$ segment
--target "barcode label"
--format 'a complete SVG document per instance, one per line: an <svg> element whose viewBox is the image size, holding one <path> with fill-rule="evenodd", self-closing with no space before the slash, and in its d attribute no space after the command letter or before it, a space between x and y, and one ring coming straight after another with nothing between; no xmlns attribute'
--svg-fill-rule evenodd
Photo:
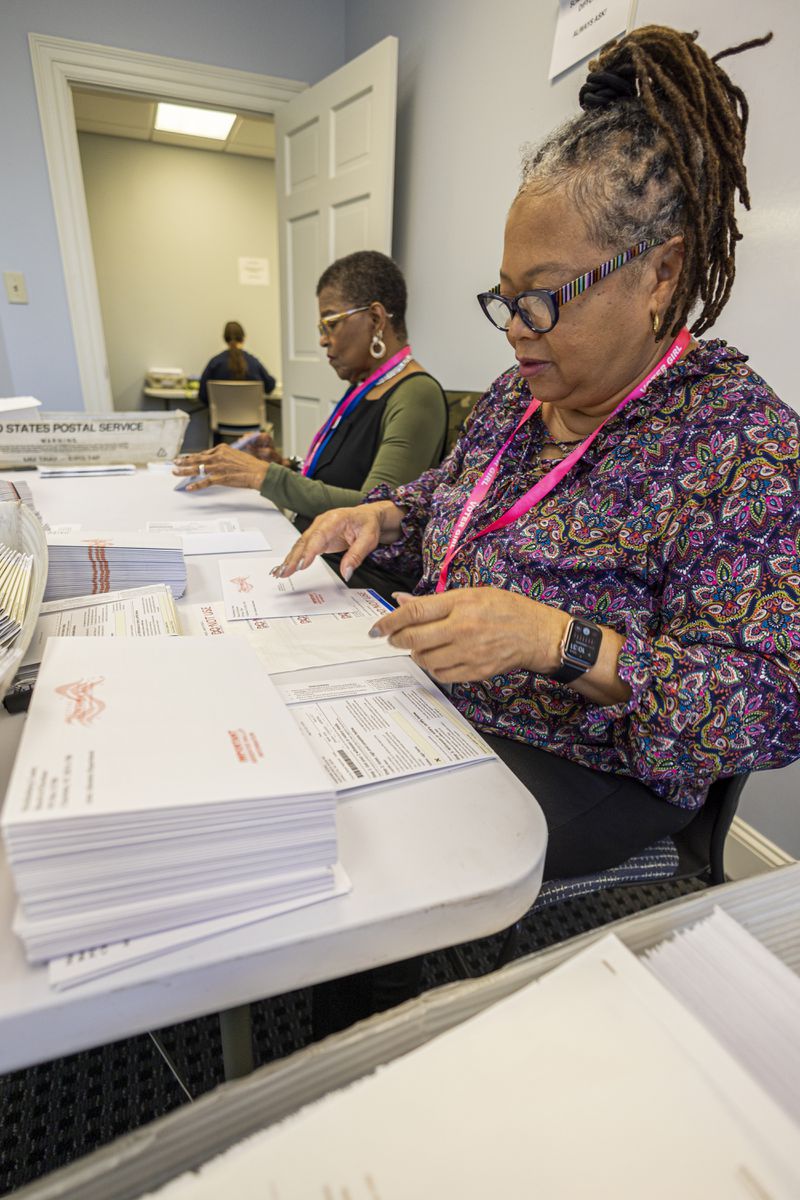
<svg viewBox="0 0 800 1200"><path fill-rule="evenodd" d="M346 765L357 778L363 777L363 773L345 750L339 748L338 753L340 757Z"/></svg>

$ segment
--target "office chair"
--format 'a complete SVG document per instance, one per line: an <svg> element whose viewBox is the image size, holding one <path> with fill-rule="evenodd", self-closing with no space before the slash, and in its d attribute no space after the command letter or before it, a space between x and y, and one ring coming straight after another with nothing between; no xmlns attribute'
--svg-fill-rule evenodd
<svg viewBox="0 0 800 1200"><path fill-rule="evenodd" d="M724 845L749 773L718 779L711 784L705 803L692 820L679 832L663 839L616 867L585 876L545 881L529 913L508 929L492 969L497 969L513 959L517 946L522 922L530 915L568 900L612 888L636 887L647 883L695 879L709 886L725 883ZM462 977L469 975L462 957L455 948L456 953L450 955L451 962Z"/></svg>
<svg viewBox="0 0 800 1200"><path fill-rule="evenodd" d="M266 398L262 381L242 380L211 380L207 385L209 412L209 445L214 446L226 436L238 437L243 434L257 430L265 431L269 428L266 415Z"/></svg>

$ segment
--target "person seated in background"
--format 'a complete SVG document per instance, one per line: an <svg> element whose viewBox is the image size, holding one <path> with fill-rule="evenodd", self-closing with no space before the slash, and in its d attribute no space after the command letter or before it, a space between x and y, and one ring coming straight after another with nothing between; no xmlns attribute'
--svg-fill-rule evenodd
<svg viewBox="0 0 800 1200"><path fill-rule="evenodd" d="M324 271L317 285L320 342L335 373L349 385L342 399L314 437L300 472L278 453L267 435L260 435L243 451L223 444L203 453L185 455L176 460L175 475L204 475L186 491L218 485L253 488L280 507L296 512L295 524L303 531L315 516L333 507L355 506L378 484L392 489L410 481L440 462L447 430L447 405L441 386L413 357L406 326L407 288L402 272L392 259L377 251L359 251L337 260ZM386 578L376 579L367 568L353 584L385 588ZM398 574L394 586L403 586L409 581Z"/></svg>
<svg viewBox="0 0 800 1200"><path fill-rule="evenodd" d="M552 134L524 163L522 184L508 214L499 286L477 297L485 317L507 337L517 363L490 386L446 462L405 487L376 489L360 507L322 514L304 534L275 574L289 576L323 552L341 551L343 578L365 559L419 576L417 590L373 628L452 690L452 701L536 797L549 825L544 878L575 877L613 867L690 822L716 778L785 765L800 756L800 431L798 417L726 343L697 337L716 321L732 290L736 240L735 193L749 205L744 159L747 101L717 61L709 58L690 34L652 25L635 30L601 52L580 95L585 111ZM694 338L685 326L695 305Z"/></svg>
<svg viewBox="0 0 800 1200"><path fill-rule="evenodd" d="M207 384L209 380L244 380L261 381L266 395L270 394L276 386L276 381L259 359L244 350L245 331L239 322L229 320L224 327L223 338L228 348L211 359L206 366L202 374L199 387L198 400L202 405L208 406Z"/></svg>

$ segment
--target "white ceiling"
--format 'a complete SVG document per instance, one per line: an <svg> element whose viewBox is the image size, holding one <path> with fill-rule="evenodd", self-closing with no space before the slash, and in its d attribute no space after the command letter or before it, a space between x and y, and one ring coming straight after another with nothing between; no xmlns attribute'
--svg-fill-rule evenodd
<svg viewBox="0 0 800 1200"><path fill-rule="evenodd" d="M274 122L272 117L238 113L227 140L208 139L154 130L157 100L135 96L130 94L72 88L77 130L83 132L114 136L268 159L275 158L275 143Z"/></svg>

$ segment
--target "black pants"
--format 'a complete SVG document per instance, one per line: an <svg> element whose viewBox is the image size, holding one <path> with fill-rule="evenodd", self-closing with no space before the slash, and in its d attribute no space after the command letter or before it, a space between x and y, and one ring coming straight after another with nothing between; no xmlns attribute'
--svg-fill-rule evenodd
<svg viewBox="0 0 800 1200"><path fill-rule="evenodd" d="M663 801L639 781L587 768L525 744L494 736L483 735L490 746L537 799L548 825L548 844L543 879L566 878L593 873L618 864L667 835L682 829L696 814ZM322 1038L361 1019L412 998L420 992L423 960L421 956L322 984L313 989L313 1037Z"/></svg>
<svg viewBox="0 0 800 1200"><path fill-rule="evenodd" d="M543 879L568 878L593 873L617 865L662 838L683 828L697 814L665 802L639 781L590 769L526 744L495 736L482 735L496 754L534 795L543 811L548 827L548 844Z"/></svg>

